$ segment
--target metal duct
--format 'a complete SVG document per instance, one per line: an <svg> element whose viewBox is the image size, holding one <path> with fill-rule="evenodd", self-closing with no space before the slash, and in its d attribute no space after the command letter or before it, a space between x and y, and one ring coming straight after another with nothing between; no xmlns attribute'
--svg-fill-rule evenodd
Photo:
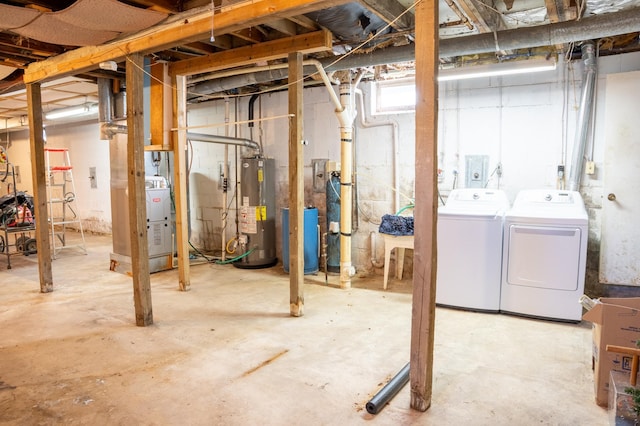
<svg viewBox="0 0 640 426"><path fill-rule="evenodd" d="M569 180L569 185L568 189L571 191L578 191L580 186L584 161L584 154L588 139L590 120L592 116L595 87L597 71L597 61L594 43L589 42L582 45L582 56L585 68L584 73L583 84L580 107L578 113L578 122L576 127L576 131Z"/></svg>
<svg viewBox="0 0 640 426"><path fill-rule="evenodd" d="M262 153L260 146L257 142L247 139L224 136L193 133L187 133L187 138L193 141L224 144L241 146L253 149L259 152L260 156Z"/></svg>
<svg viewBox="0 0 640 426"><path fill-rule="evenodd" d="M98 109L99 113L98 117L100 123L107 123L111 122L113 115L113 93L111 89L112 85L112 80L105 78L97 78L98 96Z"/></svg>
<svg viewBox="0 0 640 426"><path fill-rule="evenodd" d="M640 8L586 18L576 21L563 22L539 27L531 27L497 32L499 50L519 49L554 45L578 41L595 39L640 31ZM340 70L411 61L415 59L415 44L404 45L404 46L379 49L365 55L352 54L347 56L322 58L318 61L328 73ZM263 83L288 78L287 68L282 68L211 80L197 84L189 89L189 92L204 95L226 91L249 85ZM496 52L496 41L493 33L439 40L439 57L448 57L491 52ZM313 72L312 68L305 67L304 74Z"/></svg>
<svg viewBox="0 0 640 426"><path fill-rule="evenodd" d="M375 44L376 40L370 36L374 34L383 34L388 33L390 29L385 22L368 8L355 2L307 13L306 16L322 26L330 30L335 37L344 42L352 44L359 44L366 41L371 40L370 44Z"/></svg>

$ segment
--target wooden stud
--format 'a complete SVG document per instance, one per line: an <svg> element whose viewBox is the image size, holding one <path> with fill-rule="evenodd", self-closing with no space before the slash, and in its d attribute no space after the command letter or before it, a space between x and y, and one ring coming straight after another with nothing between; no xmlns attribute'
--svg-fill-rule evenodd
<svg viewBox="0 0 640 426"><path fill-rule="evenodd" d="M144 151L144 124L143 89L144 85L143 56L139 54L134 54L127 57L126 72L127 102L127 125L128 129L127 148L128 194L129 219L131 247L131 258L136 326L147 326L153 324L151 297L147 226Z"/></svg>
<svg viewBox="0 0 640 426"><path fill-rule="evenodd" d="M298 317L303 315L304 301L303 285L304 281L304 249L303 245L304 233L304 155L302 142L303 138L303 54L298 52L288 54L289 72L288 105L289 113L293 115L290 120L289 131L289 191L290 195L289 206L289 241L290 305L290 315Z"/></svg>
<svg viewBox="0 0 640 426"><path fill-rule="evenodd" d="M44 130L42 114L41 89L40 84L26 84L27 94L30 135L30 145L32 169L32 178L34 190L34 199L37 251L40 291L46 293L53 291L51 244L49 237L49 232L46 183L47 179L44 155Z"/></svg>
<svg viewBox="0 0 640 426"><path fill-rule="evenodd" d="M174 122L179 130L173 134L174 138L173 146L174 150L174 193L176 216L176 238L178 261L179 289L187 292L190 288L190 267L189 258L188 233L187 196L186 197L187 185L186 158L187 134L187 121L186 117L187 111L186 100L187 94L186 81L186 77L178 75L175 79L173 86L175 87L174 94L174 100L175 109Z"/></svg>
<svg viewBox="0 0 640 426"><path fill-rule="evenodd" d="M315 32L271 41L255 45L251 45L213 54L172 63L169 67L169 75L191 75L242 66L286 57L289 52L296 51L303 53L310 53L330 50L332 46L332 35L327 29Z"/></svg>
<svg viewBox="0 0 640 426"><path fill-rule="evenodd" d="M415 182L416 199L414 213L415 228L413 278L413 297L410 366L411 396L410 406L419 411L426 411L431 404L433 373L433 362L435 310L437 248L436 242L437 206L437 107L438 22L438 2L434 0L424 0L416 5L416 102L415 175L422 177Z"/></svg>
<svg viewBox="0 0 640 426"><path fill-rule="evenodd" d="M144 148L148 151L172 151L170 130L172 125L173 111L171 80L168 73L168 64L165 62L156 62L151 64L150 69L151 78L150 87L150 105L154 105L150 110L150 121L151 145Z"/></svg>

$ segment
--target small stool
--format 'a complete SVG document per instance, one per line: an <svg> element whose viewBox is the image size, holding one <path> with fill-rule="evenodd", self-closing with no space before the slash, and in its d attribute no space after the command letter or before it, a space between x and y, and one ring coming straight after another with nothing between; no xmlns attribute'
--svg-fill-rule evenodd
<svg viewBox="0 0 640 426"><path fill-rule="evenodd" d="M396 255L396 273L395 277L398 279L402 279L403 272L404 254L405 248L412 249L414 248L414 235L398 236L386 234L382 234L384 238L385 261L384 266L384 280L383 289L386 290L388 282L389 267L391 251L395 248L397 248Z"/></svg>

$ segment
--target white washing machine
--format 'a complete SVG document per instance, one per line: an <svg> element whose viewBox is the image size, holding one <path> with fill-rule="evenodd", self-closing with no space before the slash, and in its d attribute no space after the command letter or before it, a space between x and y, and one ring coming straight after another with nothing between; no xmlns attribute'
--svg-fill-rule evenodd
<svg viewBox="0 0 640 426"><path fill-rule="evenodd" d="M504 312L549 319L577 322L581 320L582 308L579 299L584 289L588 232L588 217L582 198L578 192L555 190L524 190L519 192L511 208L505 215L505 221L502 284L500 310Z"/></svg>
<svg viewBox="0 0 640 426"><path fill-rule="evenodd" d="M454 189L450 194L445 205L438 208L437 241L437 273L436 304L441 305L479 311L499 312L500 300L501 268L504 214L509 207L509 201L504 191L492 189L476 188Z"/></svg>

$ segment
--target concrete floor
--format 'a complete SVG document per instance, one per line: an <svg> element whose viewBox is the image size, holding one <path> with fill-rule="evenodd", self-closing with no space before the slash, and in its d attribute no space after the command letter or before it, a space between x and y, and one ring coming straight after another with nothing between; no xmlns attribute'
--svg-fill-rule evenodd
<svg viewBox="0 0 640 426"><path fill-rule="evenodd" d="M382 291L382 277L354 279L352 290L336 289L337 277L329 277L329 285L324 285L324 274L306 277L304 318L289 317L289 283L280 266L263 270L241 270L230 266L203 264L192 267L190 292L177 291L177 270L152 274L153 327L135 327L131 278L109 270L110 237L88 237L88 256L63 251L53 263L55 291L46 295L38 292L36 257L14 256L12 270L6 270L6 260L0 257L0 424L225 425L340 425L366 424L393 425L607 425L607 410L595 405L591 364L591 331L589 322L576 325L438 308L436 318L433 395L431 408L423 414L409 409L409 384L378 415L368 415L364 404L409 361L411 298L411 280L391 280L389 291Z"/></svg>

